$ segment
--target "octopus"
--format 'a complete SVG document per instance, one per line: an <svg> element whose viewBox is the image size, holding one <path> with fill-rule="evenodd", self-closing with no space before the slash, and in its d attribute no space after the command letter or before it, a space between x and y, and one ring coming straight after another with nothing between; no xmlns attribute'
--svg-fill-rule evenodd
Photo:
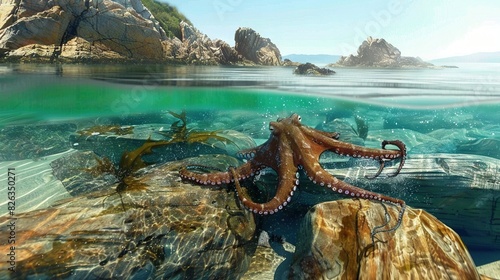
<svg viewBox="0 0 500 280"><path fill-rule="evenodd" d="M182 179L205 185L214 185L229 184L234 182L238 198L247 209L255 213L263 215L273 214L281 210L289 204L299 185L300 170L304 172L313 183L349 197L367 199L395 205L401 207L398 222L399 227L405 207L404 201L360 188L338 179L324 169L319 162L320 155L327 150L342 156L377 160L380 164L378 171L367 178L376 178L381 174L387 161L400 160L399 165L394 173L386 174L390 177L395 176L401 171L406 159L406 147L403 142L396 140L382 142L382 149L369 148L340 141L338 133L321 131L302 124L300 116L293 113L290 117L278 120L269 124L271 135L265 143L254 148L240 151L238 155L247 161L239 167L231 167L226 171L207 173L201 173L187 167L181 168L180 175ZM276 194L270 201L263 203L254 202L242 186L239 181L255 176L264 168L272 168L279 176ZM386 145L394 145L398 150L386 149Z"/></svg>

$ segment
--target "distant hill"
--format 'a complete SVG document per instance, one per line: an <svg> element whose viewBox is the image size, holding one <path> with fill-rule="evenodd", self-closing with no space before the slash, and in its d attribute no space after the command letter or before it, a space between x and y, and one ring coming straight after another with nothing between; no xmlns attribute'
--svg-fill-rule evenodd
<svg viewBox="0 0 500 280"><path fill-rule="evenodd" d="M294 62L305 63L309 62L315 64L321 64L325 65L331 63L337 62L339 60L340 56L341 55L336 55L318 54L314 55L298 54L289 54L291 55L286 55L281 58L284 59L288 59Z"/></svg>
<svg viewBox="0 0 500 280"><path fill-rule="evenodd" d="M431 62L436 64L453 63L500 63L500 52L483 52L481 53L477 53L468 55L460 56L456 56L431 60Z"/></svg>

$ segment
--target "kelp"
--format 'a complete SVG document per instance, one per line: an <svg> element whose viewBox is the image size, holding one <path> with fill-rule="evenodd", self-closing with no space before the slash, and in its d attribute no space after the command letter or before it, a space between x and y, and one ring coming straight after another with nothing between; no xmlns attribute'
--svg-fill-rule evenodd
<svg viewBox="0 0 500 280"><path fill-rule="evenodd" d="M153 141L149 138L143 145L136 149L129 152L125 151L122 155L118 166L116 166L106 157L101 159L96 156L97 165L91 168L85 170L95 177L104 173L112 174L117 179L118 184L115 190L120 196L122 204L123 210L125 210L121 193L125 191L136 190L145 190L147 186L137 179L133 177L133 173L151 164L144 161L141 156L152 153L153 148L162 146L169 145L170 141Z"/></svg>
<svg viewBox="0 0 500 280"><path fill-rule="evenodd" d="M222 131L221 130L211 131L199 131L187 128L186 113L184 110L180 114L170 111L167 112L179 120L172 123L169 133L159 132L161 134L167 137L170 137L170 142L173 143L189 143L187 144L197 143L214 146L209 142L209 139L213 139L221 142L226 143L232 144L237 146L237 144L229 138L219 135Z"/></svg>
<svg viewBox="0 0 500 280"><path fill-rule="evenodd" d="M356 130L355 128L351 126L352 130L361 138L364 140L366 140L368 133L369 128L368 125L364 119L358 115L357 115L354 117L356 125Z"/></svg>
<svg viewBox="0 0 500 280"><path fill-rule="evenodd" d="M118 183L115 191L121 196L122 192L133 190L145 190L147 186L134 177L133 174L140 169L141 169L153 163L145 162L142 158L143 156L152 153L154 148L170 145L176 143L189 143L187 144L197 143L211 145L208 141L212 139L226 143L231 143L236 145L232 140L217 134L221 131L198 131L187 129L186 112L178 114L169 110L169 114L180 120L172 122L169 133L159 132L170 139L167 140L155 141L149 137L144 144L132 151L124 151L117 166L107 157L100 158L96 157L97 164L93 167L84 169L95 177L105 173L111 174L117 179ZM82 135L88 135L85 133L107 132L112 131L116 132L117 126L100 126L99 129L91 128L78 132ZM122 204L124 211L125 209L122 199Z"/></svg>
<svg viewBox="0 0 500 280"><path fill-rule="evenodd" d="M119 182L124 182L126 178L130 176L135 172L151 164L146 162L142 158L142 156L148 154L152 153L152 148L168 145L171 143L168 141L153 141L148 139L143 145L136 149L130 152L126 151L122 154L120 161L118 166L116 166L106 157L101 158L95 157L97 165L91 168L84 169L88 172L95 177L100 175L104 173L108 173L114 175Z"/></svg>

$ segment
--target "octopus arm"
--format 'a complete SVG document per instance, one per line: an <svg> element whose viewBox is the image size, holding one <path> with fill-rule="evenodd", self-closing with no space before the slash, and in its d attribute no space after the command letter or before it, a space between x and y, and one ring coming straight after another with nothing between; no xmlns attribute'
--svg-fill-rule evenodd
<svg viewBox="0 0 500 280"><path fill-rule="evenodd" d="M383 195L373 192L362 189L347 183L335 177L322 168L308 164L303 166L304 170L309 178L314 183L328 188L335 192L355 198L360 198L373 200L391 203L403 207L406 203L402 200Z"/></svg>
<svg viewBox="0 0 500 280"><path fill-rule="evenodd" d="M279 169L279 181L276 194L270 201L263 203L256 203L250 198L245 189L242 188L238 180L235 180L235 186L240 200L244 206L254 213L263 214L273 214L278 211L283 209L290 201L299 183L297 171L297 167L293 168L293 157L282 152ZM233 168L230 168L230 172L234 178L241 178L237 170Z"/></svg>
<svg viewBox="0 0 500 280"><path fill-rule="evenodd" d="M329 150L338 154L347 156L377 159L394 159L400 157L404 157L406 154L406 147L402 142L397 140L393 141L384 141L382 145L385 149L385 145L389 144L397 146L399 150L393 150L369 148L348 143L336 140L336 138L329 137L320 131L307 127L302 127L302 131L313 141L324 147L324 150Z"/></svg>
<svg viewBox="0 0 500 280"><path fill-rule="evenodd" d="M218 185L230 183L232 178L227 172L200 173L190 170L189 166L181 168L179 171L181 178L190 181L195 182L199 184L210 185Z"/></svg>

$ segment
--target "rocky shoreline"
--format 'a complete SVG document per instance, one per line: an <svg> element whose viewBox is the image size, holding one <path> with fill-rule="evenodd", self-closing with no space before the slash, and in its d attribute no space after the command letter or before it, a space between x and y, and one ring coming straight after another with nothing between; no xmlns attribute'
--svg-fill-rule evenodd
<svg viewBox="0 0 500 280"><path fill-rule="evenodd" d="M93 0L79 1L61 0L48 2L39 0L24 2L8 0L0 3L0 62L69 63L165 63L172 64L266 66L298 66L299 64L282 58L279 48L268 38L263 37L252 28L240 27L235 31L234 46L220 39L212 39L197 29L183 16L179 14L178 27L175 22L166 27L156 19L154 14L139 0ZM385 40L369 37L359 47L356 55L343 56L335 63L327 65L327 67L417 68L436 68L433 64L425 62L419 58L402 56L400 51ZM311 70L312 75L332 74L327 71L320 72ZM178 13L175 9L165 4L167 9L174 9L166 13Z"/></svg>
<svg viewBox="0 0 500 280"><path fill-rule="evenodd" d="M2 2L0 6L0 60L7 62L61 62L65 63L120 62L157 62L188 64L215 65L281 65L282 61L279 49L267 38L262 38L260 34L249 28L239 28L235 33L235 47L221 40L213 40L186 22L180 21L181 38L169 37L160 24L140 0L111 0L97 1L93 0L79 1L60 0L51 2L39 1L22 2L11 0Z"/></svg>

